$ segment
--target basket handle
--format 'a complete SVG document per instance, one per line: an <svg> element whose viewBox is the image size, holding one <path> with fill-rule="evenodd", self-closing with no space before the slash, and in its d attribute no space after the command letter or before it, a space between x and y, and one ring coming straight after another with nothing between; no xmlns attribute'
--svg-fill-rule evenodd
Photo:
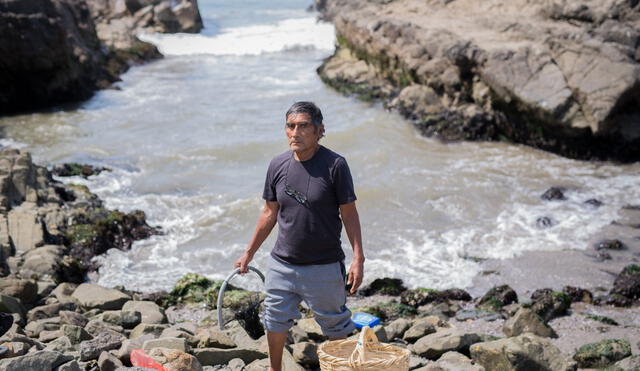
<svg viewBox="0 0 640 371"><path fill-rule="evenodd" d="M348 360L350 367L354 370L360 370L360 366L366 361L365 355L365 351L373 345L379 344L379 341L373 330L368 326L364 326L360 333L359 338L354 350L350 356Z"/></svg>

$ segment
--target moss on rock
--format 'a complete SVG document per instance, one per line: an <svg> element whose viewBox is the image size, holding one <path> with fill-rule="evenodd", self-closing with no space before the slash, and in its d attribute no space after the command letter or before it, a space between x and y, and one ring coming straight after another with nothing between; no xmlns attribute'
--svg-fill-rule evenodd
<svg viewBox="0 0 640 371"><path fill-rule="evenodd" d="M631 355L631 347L629 342L624 339L608 339L595 343L586 344L578 348L573 358L578 364L578 368L588 368L607 367L618 361Z"/></svg>

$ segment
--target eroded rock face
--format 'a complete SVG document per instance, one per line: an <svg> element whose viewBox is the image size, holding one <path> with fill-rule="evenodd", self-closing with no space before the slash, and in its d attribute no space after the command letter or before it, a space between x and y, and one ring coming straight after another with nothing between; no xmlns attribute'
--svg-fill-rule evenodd
<svg viewBox="0 0 640 371"><path fill-rule="evenodd" d="M636 2L615 1L586 3L575 0L556 0L541 2L501 0L489 3L470 0L442 1L402 1L328 0L316 2L324 17L334 22L338 36L338 49L318 70L323 80L343 92L362 96L366 99L381 99L413 121L424 134L448 140L491 140L506 139L551 151L573 158L608 158L627 161L640 160L640 108L640 31L640 5Z"/></svg>
<svg viewBox="0 0 640 371"><path fill-rule="evenodd" d="M183 0L179 1L163 0L142 1L126 0L107 1L97 0L82 1L70 0L13 0L0 3L0 53L3 57L0 72L0 114L20 112L89 98L95 90L107 87L133 64L161 57L155 46L141 41L135 36L139 31L160 32L198 32L203 27L196 0Z"/></svg>
<svg viewBox="0 0 640 371"><path fill-rule="evenodd" d="M474 361L488 370L517 370L522 371L535 369L538 370L576 370L576 363L566 358L557 347L548 340L529 333L520 336L475 344L471 346L470 350L471 356Z"/></svg>
<svg viewBox="0 0 640 371"><path fill-rule="evenodd" d="M94 25L86 3L70 0L32 0L27 1L5 1L0 4L0 52L3 56L0 83L3 87L0 93L0 113L22 111L67 101L88 98L95 89L99 80L113 80L103 67L107 56L101 49Z"/></svg>

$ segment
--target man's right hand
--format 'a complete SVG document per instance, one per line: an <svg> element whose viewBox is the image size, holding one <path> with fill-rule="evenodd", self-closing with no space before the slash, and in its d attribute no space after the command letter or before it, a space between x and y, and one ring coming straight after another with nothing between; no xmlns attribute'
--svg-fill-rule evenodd
<svg viewBox="0 0 640 371"><path fill-rule="evenodd" d="M234 264L235 269L236 268L240 268L240 274L244 274L248 272L248 266L253 257L249 254L246 251Z"/></svg>

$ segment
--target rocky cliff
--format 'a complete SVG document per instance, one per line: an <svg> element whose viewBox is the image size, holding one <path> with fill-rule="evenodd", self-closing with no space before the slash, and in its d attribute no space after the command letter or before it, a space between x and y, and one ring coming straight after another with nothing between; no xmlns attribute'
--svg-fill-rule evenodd
<svg viewBox="0 0 640 371"><path fill-rule="evenodd" d="M90 97L96 89L107 87L132 64L159 57L159 53L153 45L142 42L135 37L136 33L142 31L173 32L197 32L203 27L196 0L171 1L167 0L0 0L0 87L0 114L39 109L61 103L78 101Z"/></svg>
<svg viewBox="0 0 640 371"><path fill-rule="evenodd" d="M354 93L364 99L380 99L413 121L424 134L448 140L506 140L525 144L577 159L611 159L621 161L636 161L640 159L640 8L637 0L584 1L560 0L496 0L479 2L471 0L322 0L315 3L325 18L335 22L338 42L335 54L324 62L318 71L325 82L348 94Z"/></svg>
<svg viewBox="0 0 640 371"><path fill-rule="evenodd" d="M91 259L111 248L129 249L134 240L142 239L158 232L146 224L144 212L138 211L128 214L104 208L101 201L84 186L71 184L67 185L54 180L47 169L33 163L29 153L11 149L2 149L0 153L0 278L9 274L18 274L25 278L44 277L56 281L84 282L84 273L95 268Z"/></svg>

